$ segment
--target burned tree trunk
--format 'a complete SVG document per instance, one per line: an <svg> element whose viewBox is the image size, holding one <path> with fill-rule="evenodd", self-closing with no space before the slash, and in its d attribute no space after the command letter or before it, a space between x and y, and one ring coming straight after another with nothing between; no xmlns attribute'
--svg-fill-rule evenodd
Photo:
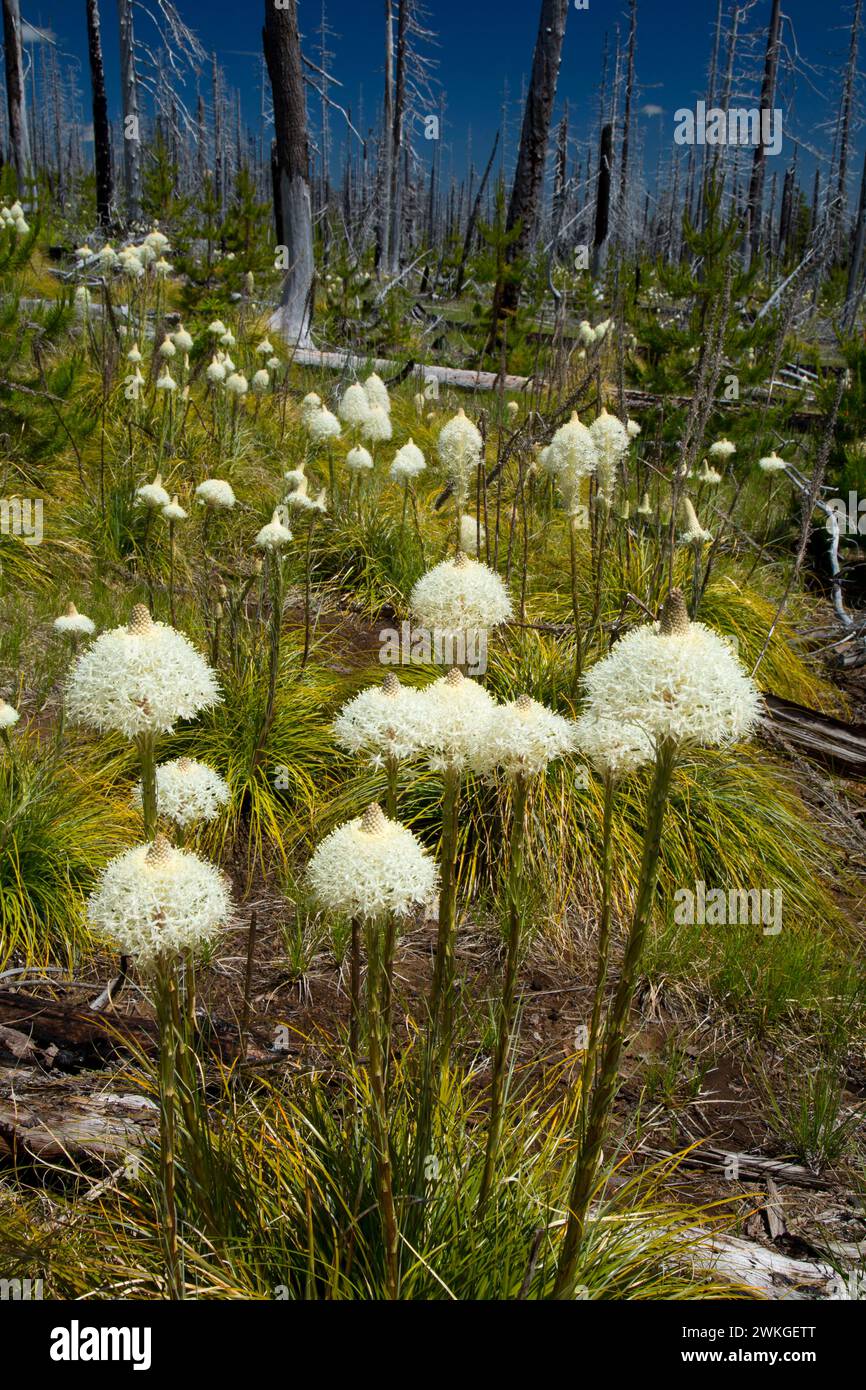
<svg viewBox="0 0 866 1390"><path fill-rule="evenodd" d="M467 262L471 251L472 242L478 222L484 195L495 158L500 136L498 131L493 148L480 184L468 219L460 263L458 267L455 288L455 295L459 295L462 291Z"/></svg>
<svg viewBox="0 0 866 1390"><path fill-rule="evenodd" d="M389 256L388 270L393 274L399 273L402 235L402 209L400 168L404 134L407 64L410 21L412 16L413 0L400 0L397 37L397 44L390 159L390 179L389 202L390 228L388 240Z"/></svg>
<svg viewBox="0 0 866 1390"><path fill-rule="evenodd" d="M510 266L527 252L534 233L542 191L549 136L567 16L568 0L542 0L539 26L506 225L509 233L519 228L518 234L507 249L507 261ZM519 303L519 286L512 276L495 286L490 341L497 340L499 323L505 315L515 313Z"/></svg>
<svg viewBox="0 0 866 1390"><path fill-rule="evenodd" d="M759 246L762 221L761 216L765 167L763 115L760 136L755 149L748 198L748 213L750 225L751 254L755 255ZM773 0L768 36L760 104L761 112L771 113L774 99L780 44L781 14L781 0Z"/></svg>
<svg viewBox="0 0 866 1390"><path fill-rule="evenodd" d="M621 244L624 240L627 200L627 180L631 130L631 113L633 96L635 68L636 18L636 0L630 0L630 22L627 67L627 73L620 169L620 177L617 216L617 238Z"/></svg>
<svg viewBox="0 0 866 1390"><path fill-rule="evenodd" d="M100 29L100 17L98 0L86 0L87 10L88 49L92 91L92 104L94 135L94 153L96 185L97 222L107 228L111 219L111 207L113 200L113 185L110 130Z"/></svg>
<svg viewBox="0 0 866 1390"><path fill-rule="evenodd" d="M592 273L596 274L602 265L609 229L611 174L613 154L613 125L607 124L602 128L600 147L592 262Z"/></svg>
<svg viewBox="0 0 866 1390"><path fill-rule="evenodd" d="M845 245L844 233L847 205L847 179L850 144L851 120L856 74L857 53L862 6L862 0L856 0L855 10L852 22L848 59L843 87L839 120L839 148L836 203L833 215L834 250L837 256L844 255Z"/></svg>
<svg viewBox="0 0 866 1390"><path fill-rule="evenodd" d="M141 142L137 76L135 62L133 17L131 0L117 0L120 37L124 164L126 189L126 206L129 219L134 222L141 216L142 173L141 166Z"/></svg>
<svg viewBox="0 0 866 1390"><path fill-rule="evenodd" d="M279 306L271 321L271 327L300 346L310 347L309 331L311 322L314 266L307 124L296 0L288 0L287 8L276 9L270 0L265 0L263 43L273 96L275 135L273 169L276 225L281 230L286 256L286 273Z"/></svg>
<svg viewBox="0 0 866 1390"><path fill-rule="evenodd" d="M19 0L3 0L4 45L5 70L9 127L10 156L18 177L20 190L30 164L30 145L25 106L21 17L20 13Z"/></svg>

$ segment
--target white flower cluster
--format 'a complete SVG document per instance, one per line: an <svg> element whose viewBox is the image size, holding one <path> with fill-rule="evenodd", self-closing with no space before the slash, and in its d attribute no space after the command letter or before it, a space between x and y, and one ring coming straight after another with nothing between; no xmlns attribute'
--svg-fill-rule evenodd
<svg viewBox="0 0 866 1390"><path fill-rule="evenodd" d="M429 765L434 771L466 771L476 766L488 736L492 719L497 707L493 697L478 683L465 677L456 669L429 684L422 692L426 730L423 750Z"/></svg>
<svg viewBox="0 0 866 1390"><path fill-rule="evenodd" d="M339 419L322 404L318 410L309 410L303 417L303 422L312 440L316 443L323 443L340 436L341 430Z"/></svg>
<svg viewBox="0 0 866 1390"><path fill-rule="evenodd" d="M472 556L479 556L479 545L484 546L486 538L486 529L482 524L479 528L477 518L469 514L461 515L459 543L460 550Z"/></svg>
<svg viewBox="0 0 866 1390"><path fill-rule="evenodd" d="M545 771L549 763L575 750L575 724L526 695L521 695L514 701L497 706L475 764L475 770L486 775L497 770L507 778L534 777Z"/></svg>
<svg viewBox="0 0 866 1390"><path fill-rule="evenodd" d="M20 716L18 710L4 700L0 699L0 730L5 730L15 725L19 720Z"/></svg>
<svg viewBox="0 0 866 1390"><path fill-rule="evenodd" d="M759 717L761 702L757 687L739 663L729 643L701 623L689 621L681 593L674 589L667 599L660 624L646 624L627 633L604 658L591 668L585 678L591 713L620 725L635 725L657 743L668 740L680 745L711 746L731 742L747 735Z"/></svg>
<svg viewBox="0 0 866 1390"><path fill-rule="evenodd" d="M729 439L723 438L712 443L709 448L709 453L710 457L726 460L736 453L736 447Z"/></svg>
<svg viewBox="0 0 866 1390"><path fill-rule="evenodd" d="M392 438L392 427L389 413L381 404L371 404L368 414L361 428L362 435L370 443L386 442Z"/></svg>
<svg viewBox="0 0 866 1390"><path fill-rule="evenodd" d="M198 485L195 490L195 495L200 504L209 506L216 509L222 508L227 509L234 507L236 500L234 492L231 486L227 481L220 479L207 479Z"/></svg>
<svg viewBox="0 0 866 1390"><path fill-rule="evenodd" d="M75 663L67 685L67 708L70 719L102 732L115 731L130 739L142 734L171 731L175 724L219 703L221 699L215 673L183 634L168 625L153 621L146 607L136 604L129 624L101 634Z"/></svg>
<svg viewBox="0 0 866 1390"><path fill-rule="evenodd" d="M152 483L140 485L135 491L135 503L156 509L164 507L170 503L170 497L162 482L161 474L157 473Z"/></svg>
<svg viewBox="0 0 866 1390"><path fill-rule="evenodd" d="M0 220L7 229L14 230L18 236L27 236L31 230L26 220L22 204L17 200L10 206L4 203L0 204Z"/></svg>
<svg viewBox="0 0 866 1390"><path fill-rule="evenodd" d="M468 497L471 484L476 472L483 446L483 439L477 428L460 407L457 414L444 425L438 436L437 447L439 458L452 485L457 505L462 508Z"/></svg>
<svg viewBox="0 0 866 1390"><path fill-rule="evenodd" d="M183 828L198 822L214 820L230 798L230 789L224 779L206 764L184 757L161 764L156 768L158 814ZM142 787L139 781L132 790L133 805L141 807Z"/></svg>
<svg viewBox="0 0 866 1390"><path fill-rule="evenodd" d="M357 446L348 451L345 461L346 468L354 472L359 473L370 470L374 467L374 461L369 451L362 446Z"/></svg>
<svg viewBox="0 0 866 1390"><path fill-rule="evenodd" d="M790 465L780 457L778 457L774 451L769 455L759 459L759 466L762 471L769 473L778 472L787 469Z"/></svg>
<svg viewBox="0 0 866 1390"><path fill-rule="evenodd" d="M256 547L271 552L277 552L286 546L292 539L292 532L285 526L280 513L280 509L276 508L273 513L271 521L262 527L257 534L255 541Z"/></svg>
<svg viewBox="0 0 866 1390"><path fill-rule="evenodd" d="M341 398L338 410L339 418L351 428L360 428L365 422L368 417L370 409L370 403L367 392L361 383L355 382L346 388Z"/></svg>
<svg viewBox="0 0 866 1390"><path fill-rule="evenodd" d="M580 503L580 494L582 481L596 470L598 459L595 443L589 429L581 423L575 410L568 422L557 430L548 446L541 452L540 461L543 468L555 480L568 515L574 515Z"/></svg>
<svg viewBox="0 0 866 1390"><path fill-rule="evenodd" d="M394 673L388 672L381 686L371 686L361 691L344 705L333 724L334 735L338 744L349 752L366 754L373 765L380 765L385 757L401 760L413 758L423 746L425 735L425 704L420 692L411 687L403 686Z"/></svg>
<svg viewBox="0 0 866 1390"><path fill-rule="evenodd" d="M597 467L598 495L607 505L612 502L617 480L616 473L617 466L628 450L630 439L627 430L616 416L609 414L604 407L589 429L597 453Z"/></svg>
<svg viewBox="0 0 866 1390"><path fill-rule="evenodd" d="M365 381L363 386L370 408L379 408L387 414L391 414L391 404L388 391L382 379L374 372Z"/></svg>
<svg viewBox="0 0 866 1390"><path fill-rule="evenodd" d="M601 716L593 709L579 717L575 725L575 738L577 746L601 774L617 778L632 772L651 761L654 755L654 746L648 735L639 727Z"/></svg>
<svg viewBox="0 0 866 1390"><path fill-rule="evenodd" d="M437 888L438 874L435 862L410 830L385 816L375 803L363 815L335 829L318 846L308 866L308 881L315 897L325 910L364 920L377 920L391 915L402 917L432 902Z"/></svg>
<svg viewBox="0 0 866 1390"><path fill-rule="evenodd" d="M495 627L511 618L513 610L506 586L500 576L484 563L471 559L463 551L454 559L445 560L428 571L415 583L410 596L410 607L417 619L428 628L452 637L462 632L484 630Z"/></svg>
<svg viewBox="0 0 866 1390"><path fill-rule="evenodd" d="M712 541L713 537L701 524L690 497L683 496L683 507L686 517L686 528L681 537L681 543L699 548Z"/></svg>
<svg viewBox="0 0 866 1390"><path fill-rule="evenodd" d="M394 482L407 482L416 477L425 469L426 465L423 452L414 443L411 437L396 453L388 474Z"/></svg>
<svg viewBox="0 0 866 1390"><path fill-rule="evenodd" d="M93 620L78 611L74 603L70 602L67 606L66 612L54 619L53 626L54 630L62 634L75 637L80 636L90 636L95 632L95 625Z"/></svg>
<svg viewBox="0 0 866 1390"><path fill-rule="evenodd" d="M161 835L154 842L135 847L108 862L98 886L87 901L87 916L93 930L117 945L124 954L135 956L140 967L148 969L162 958L188 951L196 952L209 943L228 921L232 907L227 879L212 865L191 852L175 849Z"/></svg>

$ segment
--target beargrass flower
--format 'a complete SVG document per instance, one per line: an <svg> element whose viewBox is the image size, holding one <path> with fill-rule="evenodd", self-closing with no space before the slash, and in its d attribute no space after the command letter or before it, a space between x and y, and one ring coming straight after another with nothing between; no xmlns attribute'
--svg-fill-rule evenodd
<svg viewBox="0 0 866 1390"><path fill-rule="evenodd" d="M226 332L226 328L223 322L217 319L211 322L206 331L211 335L218 338L223 336Z"/></svg>
<svg viewBox="0 0 866 1390"><path fill-rule="evenodd" d="M181 521L187 519L187 511L179 504L177 494L172 496L170 503L162 508L162 516L167 520L173 522Z"/></svg>
<svg viewBox="0 0 866 1390"><path fill-rule="evenodd" d="M387 388L381 378L374 372L364 381L363 388L370 407L379 407L388 415L391 411L391 402Z"/></svg>
<svg viewBox="0 0 866 1390"><path fill-rule="evenodd" d="M234 372L226 379L225 386L227 392L237 397L241 397L246 395L249 389L249 385L246 376L241 373Z"/></svg>
<svg viewBox="0 0 866 1390"><path fill-rule="evenodd" d="M255 544L258 548L272 552L279 551L292 540L292 533L282 522L279 507L273 512L271 521L261 528L256 537Z"/></svg>
<svg viewBox="0 0 866 1390"><path fill-rule="evenodd" d="M589 433L595 446L597 461L598 494L608 505L612 500L616 482L616 467L628 450L629 437L626 429L617 417L609 414L604 407L589 429Z"/></svg>
<svg viewBox="0 0 866 1390"><path fill-rule="evenodd" d="M359 920L374 921L392 916L403 917L431 903L435 894L438 878L435 862L411 831L397 822L386 817L377 803L373 803L361 816L335 829L318 846L309 863L307 877L314 897L325 910Z"/></svg>
<svg viewBox="0 0 866 1390"><path fill-rule="evenodd" d="M234 507L236 500L232 487L227 481L216 479L208 479L196 486L195 495L201 504L216 508L228 509Z"/></svg>
<svg viewBox="0 0 866 1390"><path fill-rule="evenodd" d="M254 373L251 383L251 388L255 394L261 395L267 392L270 384L269 372L265 369L259 369Z"/></svg>
<svg viewBox="0 0 866 1390"><path fill-rule="evenodd" d="M575 513L580 502L580 491L583 480L595 471L598 459L595 443L589 429L581 423L575 410L568 422L557 430L550 443L540 456L540 464L555 481L567 512L571 515Z"/></svg>
<svg viewBox="0 0 866 1390"><path fill-rule="evenodd" d="M4 700L0 699L0 730L6 730L16 724L20 718L19 712L10 704Z"/></svg>
<svg viewBox="0 0 866 1390"><path fill-rule="evenodd" d="M591 713L619 724L639 726L655 743L669 741L678 746L712 746L736 741L749 733L760 714L760 695L753 681L740 664L729 642L701 623L690 621L681 592L674 588L666 601L661 622L639 626L620 639L608 655L591 668L584 679Z"/></svg>
<svg viewBox="0 0 866 1390"><path fill-rule="evenodd" d="M686 530L682 533L681 540L683 544L699 547L712 541L713 537L701 524L691 499L683 497L683 507L686 517Z"/></svg>
<svg viewBox="0 0 866 1390"><path fill-rule="evenodd" d="M211 942L230 918L232 906L228 882L218 869L194 853L172 847L161 834L155 840L126 851L109 862L87 904L87 919L96 933L117 945L123 954L133 956L145 971L158 965L164 958L200 950Z"/></svg>
<svg viewBox="0 0 866 1390"><path fill-rule="evenodd" d="M433 567L416 582L410 594L410 607L417 620L429 628L451 637L469 630L485 630L495 627L511 618L513 610L506 586L498 574L488 566L460 552L455 559L448 559Z"/></svg>
<svg viewBox="0 0 866 1390"><path fill-rule="evenodd" d="M171 376L167 366L157 380L156 385L156 389L173 393L177 390L177 383Z"/></svg>
<svg viewBox="0 0 866 1390"><path fill-rule="evenodd" d="M318 411L310 412L305 421L307 431L314 442L319 443L338 438L342 432L339 420L332 412L325 407L321 407Z"/></svg>
<svg viewBox="0 0 866 1390"><path fill-rule="evenodd" d="M365 755L372 765L381 766L386 759L405 760L418 756L425 743L425 704L417 689L402 684L393 672L388 672L381 685L368 686L349 700L339 711L333 726L335 742L349 753Z"/></svg>
<svg viewBox="0 0 866 1390"><path fill-rule="evenodd" d="M386 442L392 438L392 425L387 411L381 405L375 404L370 407L369 412L361 428L362 435L369 443Z"/></svg>
<svg viewBox="0 0 866 1390"><path fill-rule="evenodd" d="M174 344L179 351L186 355L190 353L194 345L194 340L187 330L180 324L172 336Z"/></svg>
<svg viewBox="0 0 866 1390"><path fill-rule="evenodd" d="M69 602L65 612L54 619L53 626L54 630L61 634L75 637L92 635L95 630L95 624L92 619L78 611L74 603Z"/></svg>
<svg viewBox="0 0 866 1390"><path fill-rule="evenodd" d="M174 342L170 336L166 334L158 350L159 356L165 359L173 358L177 352L177 348Z"/></svg>
<svg viewBox="0 0 866 1390"><path fill-rule="evenodd" d="M759 467L765 472L770 473L782 471L789 467L788 463L776 455L774 450L770 455L763 457L759 460Z"/></svg>
<svg viewBox="0 0 866 1390"><path fill-rule="evenodd" d="M486 539L486 531L483 525L479 525L477 520L473 515L465 514L461 516L459 543L460 550L471 556L477 557L479 553L479 543L483 546Z"/></svg>
<svg viewBox="0 0 866 1390"><path fill-rule="evenodd" d="M370 401L363 385L356 382L347 387L342 396L338 410L339 417L347 425L354 428L359 428L368 417L370 409Z"/></svg>
<svg viewBox="0 0 866 1390"><path fill-rule="evenodd" d="M230 788L223 778L207 765L185 757L180 758L157 765L156 774L159 815L184 829L200 821L212 821L230 800ZM139 808L142 803L142 787L139 781L133 789L132 803Z"/></svg>
<svg viewBox="0 0 866 1390"><path fill-rule="evenodd" d="M367 470L371 470L374 466L374 461L369 451L362 446L356 446L349 451L345 460L345 465L348 470L360 473Z"/></svg>
<svg viewBox="0 0 866 1390"><path fill-rule="evenodd" d="M130 739L143 734L170 732L179 720L192 718L203 709L211 708L222 700L214 671L183 634L164 623L154 622L146 606L135 605L128 625L103 632L77 660L67 683L67 710L71 720L102 732L115 731Z"/></svg>
<svg viewBox="0 0 866 1390"><path fill-rule="evenodd" d="M489 732L497 707L489 693L475 681L465 677L455 668L420 691L426 730L423 753L432 771L463 772L474 766Z"/></svg>
<svg viewBox="0 0 866 1390"><path fill-rule="evenodd" d="M702 466L697 475L698 481L706 485L714 486L719 484L722 480L722 475L710 466L708 459L703 459Z"/></svg>
<svg viewBox="0 0 866 1390"><path fill-rule="evenodd" d="M414 443L411 438L397 451L389 471L389 475L394 482L407 482L416 477L425 470L426 464L423 452Z"/></svg>
<svg viewBox="0 0 866 1390"><path fill-rule="evenodd" d="M226 368L224 362L220 361L218 357L214 356L211 361L206 370L206 377L211 383L224 382L227 374Z"/></svg>
<svg viewBox="0 0 866 1390"><path fill-rule="evenodd" d="M574 722L549 709L526 694L522 694L514 701L497 706L483 742L479 745L473 769L481 774L498 773L507 779L535 777L543 773L551 762L574 751L576 747Z"/></svg>
<svg viewBox="0 0 866 1390"><path fill-rule="evenodd" d="M736 447L729 439L723 438L711 444L708 451L709 455L714 458L729 459L736 451Z"/></svg>
<svg viewBox="0 0 866 1390"><path fill-rule="evenodd" d="M274 351L273 346L270 341L266 338L259 343L255 350L257 355L266 356L273 356Z"/></svg>
<svg viewBox="0 0 866 1390"><path fill-rule="evenodd" d="M162 483L161 473L157 473L152 483L142 485L137 488L135 494L135 502L153 508L160 508L170 503L170 497Z"/></svg>
<svg viewBox="0 0 866 1390"><path fill-rule="evenodd" d="M461 407L457 414L444 425L438 436L437 452L452 485L459 507L464 504L477 469L483 446L483 439L476 426L465 414Z"/></svg>

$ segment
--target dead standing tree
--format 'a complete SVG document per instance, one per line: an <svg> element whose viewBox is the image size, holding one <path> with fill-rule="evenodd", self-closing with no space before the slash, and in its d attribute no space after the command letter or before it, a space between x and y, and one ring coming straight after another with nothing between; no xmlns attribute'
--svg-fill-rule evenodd
<svg viewBox="0 0 866 1390"><path fill-rule="evenodd" d="M526 255L533 237L541 199L549 138L568 9L568 0L542 0L539 26L529 90L527 96L517 160L507 215L507 233L519 228L518 234L507 250L507 261L509 266ZM516 312L519 301L519 285L513 276L505 274L495 286L493 300L489 348L498 341L500 324L503 318Z"/></svg>
<svg viewBox="0 0 866 1390"><path fill-rule="evenodd" d="M113 182L111 140L100 29L100 17L98 0L86 0L89 62L91 79L94 138L94 157L96 181L97 220L101 226L107 227L111 220L111 210L113 199Z"/></svg>
<svg viewBox="0 0 866 1390"><path fill-rule="evenodd" d="M10 156L18 177L20 190L29 169L31 160L29 135L25 105L24 73L21 18L19 0L2 0L3 7L5 71L8 109Z"/></svg>
<svg viewBox="0 0 866 1390"><path fill-rule="evenodd" d="M302 348L311 346L309 334L312 314L312 293L315 269L314 263L307 122L300 38L298 29L296 0L286 0L285 7L277 9L272 0L265 0L263 47L273 95L275 138L272 156L275 218L280 243L286 248L286 272L279 305L271 321L271 327Z"/></svg>
<svg viewBox="0 0 866 1390"><path fill-rule="evenodd" d="M117 0L120 43L124 165L127 215L131 222L140 219L142 186L140 120L138 84L135 60L135 44L132 7L132 0Z"/></svg>
<svg viewBox="0 0 866 1390"><path fill-rule="evenodd" d="M764 124L762 116L760 135L754 154L748 197L748 212L750 224L750 248L752 256L756 254L760 245L765 166ZM781 0L773 0L767 43L760 102L761 112L771 113L775 96L780 47L781 17Z"/></svg>

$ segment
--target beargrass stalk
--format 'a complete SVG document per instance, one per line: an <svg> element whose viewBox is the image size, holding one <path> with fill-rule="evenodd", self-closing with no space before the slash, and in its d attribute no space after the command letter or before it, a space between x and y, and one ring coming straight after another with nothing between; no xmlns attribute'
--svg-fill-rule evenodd
<svg viewBox="0 0 866 1390"><path fill-rule="evenodd" d="M523 921L522 905L523 897L522 885L524 853L526 805L528 786L527 778L520 776L514 783L508 879L508 924L503 982L498 1011L498 1029L491 1084L490 1112L484 1166L478 1200L477 1215L482 1215L488 1199L502 1134L507 1062L516 1009L516 989Z"/></svg>
<svg viewBox="0 0 866 1390"><path fill-rule="evenodd" d="M638 980L639 967L650 923L657 880L661 839L668 796L677 757L677 746L671 741L664 741L658 749L652 786L649 796L637 896L619 981L606 1022L601 1048L598 1072L588 1103L570 1190L567 1226L561 1249L553 1293L554 1298L566 1299L572 1296L588 1210L595 1186L609 1116L617 1087L619 1062L631 1005Z"/></svg>
<svg viewBox="0 0 866 1390"><path fill-rule="evenodd" d="M387 1100L386 1073L390 1039L390 991L387 985L391 970L395 933L391 922L384 926L374 919L367 923L367 1006L370 1095L370 1123L373 1142L373 1157L385 1248L386 1286L388 1299L395 1300L399 1292L399 1239L393 1181Z"/></svg>

